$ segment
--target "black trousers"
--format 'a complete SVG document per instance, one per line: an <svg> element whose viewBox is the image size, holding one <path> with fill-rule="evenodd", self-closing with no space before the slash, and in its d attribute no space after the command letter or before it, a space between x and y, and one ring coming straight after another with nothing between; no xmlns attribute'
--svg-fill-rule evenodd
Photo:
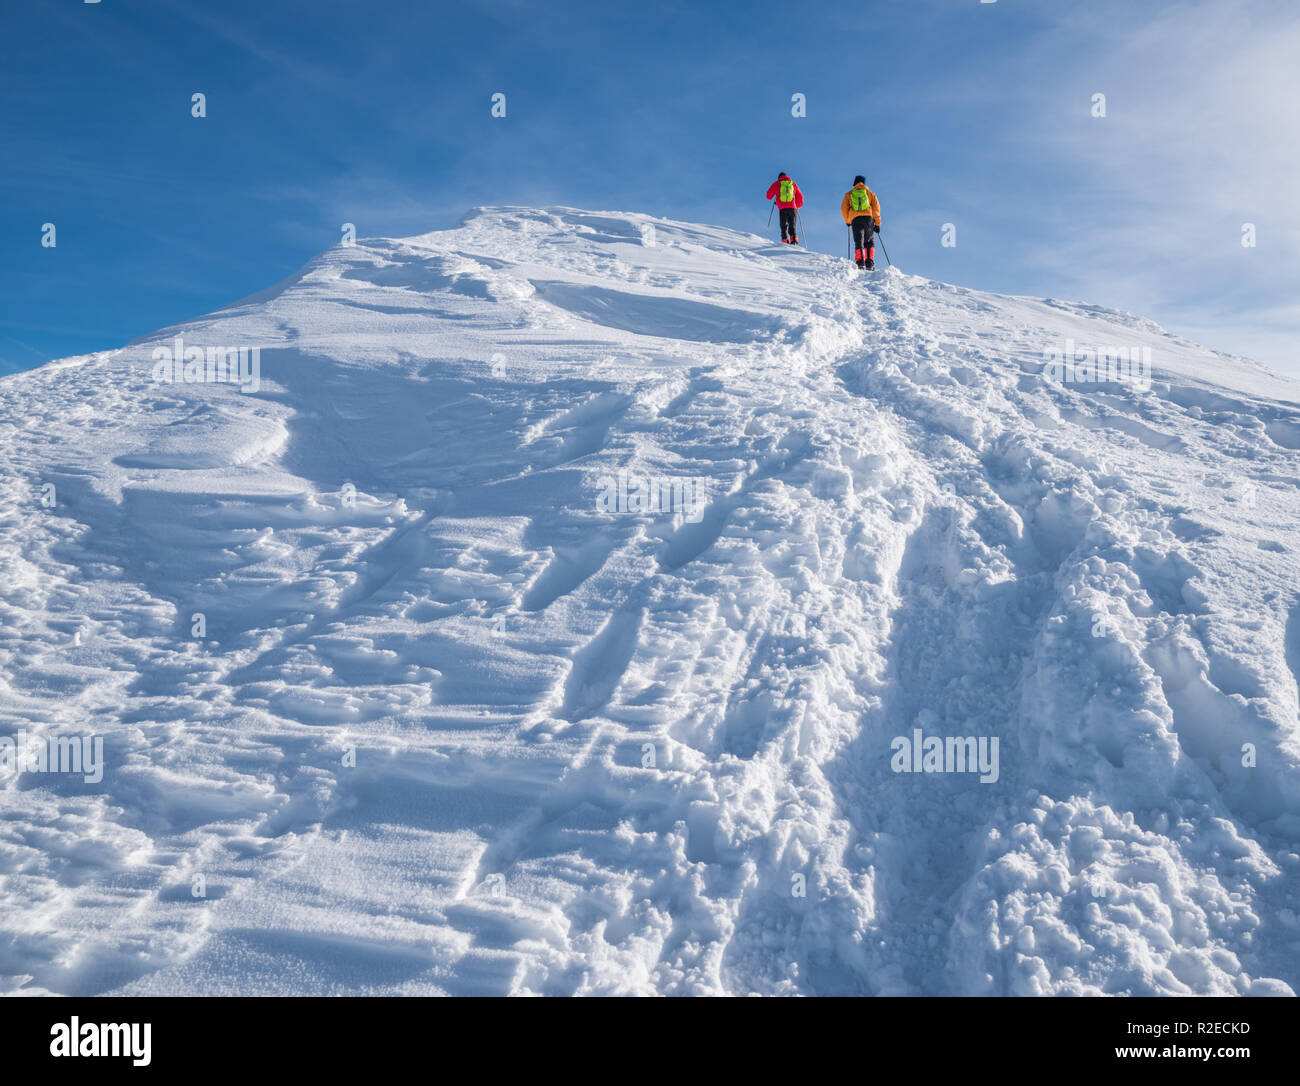
<svg viewBox="0 0 1300 1086"><path fill-rule="evenodd" d="M874 250L874 216L866 214L855 217L852 222L853 241L855 250L860 249L865 249L869 250L867 255L874 259L874 254L870 250Z"/></svg>
<svg viewBox="0 0 1300 1086"><path fill-rule="evenodd" d="M792 207L790 208L779 208L779 215L781 235L782 239L797 237L796 220L796 209Z"/></svg>

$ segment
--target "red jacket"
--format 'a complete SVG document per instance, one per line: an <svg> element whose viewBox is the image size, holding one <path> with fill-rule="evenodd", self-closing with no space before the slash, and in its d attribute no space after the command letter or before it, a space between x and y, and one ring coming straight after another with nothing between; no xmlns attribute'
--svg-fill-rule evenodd
<svg viewBox="0 0 1300 1086"><path fill-rule="evenodd" d="M777 201L778 208L801 208L804 201L803 195L798 186L791 181L793 188L793 194L794 198L792 202L785 202ZM781 178L775 181L767 191L766 200L772 200L779 194Z"/></svg>

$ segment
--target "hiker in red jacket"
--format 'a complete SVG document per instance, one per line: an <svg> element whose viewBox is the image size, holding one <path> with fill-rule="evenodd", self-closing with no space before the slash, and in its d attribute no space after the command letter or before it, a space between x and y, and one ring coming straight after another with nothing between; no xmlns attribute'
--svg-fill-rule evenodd
<svg viewBox="0 0 1300 1086"><path fill-rule="evenodd" d="M790 244L798 244L796 225L796 210L802 207L804 200L803 195L799 188L783 171L768 190L766 196L768 200L776 199L776 205L779 209L781 237L782 242Z"/></svg>

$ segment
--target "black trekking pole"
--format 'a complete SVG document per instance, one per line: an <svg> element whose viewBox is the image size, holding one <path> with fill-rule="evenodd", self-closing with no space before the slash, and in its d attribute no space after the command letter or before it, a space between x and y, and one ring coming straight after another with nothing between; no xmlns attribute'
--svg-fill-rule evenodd
<svg viewBox="0 0 1300 1086"><path fill-rule="evenodd" d="M767 222L767 228L770 229L772 215L776 207L775 201L770 205L769 218Z"/></svg>
<svg viewBox="0 0 1300 1086"><path fill-rule="evenodd" d="M807 251L807 245L806 238L802 224L802 217L800 212L796 210L796 215L797 219L799 236L803 238L803 246Z"/></svg>
<svg viewBox="0 0 1300 1086"><path fill-rule="evenodd" d="M892 261L890 261L888 254L883 241L883 236L877 230L877 235L880 240L880 244L882 252L888 264L892 265Z"/></svg>
<svg viewBox="0 0 1300 1086"><path fill-rule="evenodd" d="M846 240L846 255L847 259L852 260L852 228L851 224L846 224L847 231Z"/></svg>

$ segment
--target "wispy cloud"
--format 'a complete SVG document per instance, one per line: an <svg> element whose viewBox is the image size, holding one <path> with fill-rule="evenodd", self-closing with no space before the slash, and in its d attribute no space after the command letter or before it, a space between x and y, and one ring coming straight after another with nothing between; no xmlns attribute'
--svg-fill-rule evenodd
<svg viewBox="0 0 1300 1086"><path fill-rule="evenodd" d="M1094 4L1075 12L1039 39L1023 70L1032 80L1051 78L1037 100L1042 149L1064 167L1081 212L1072 228L1052 233L1050 244L1026 242L1024 260L1074 283L1077 294L1096 300L1117 301L1221 349L1258 353L1264 360L1300 373L1300 325L1290 301L1300 294L1300 206L1294 187L1300 172L1300 134L1295 103L1300 100L1300 13L1294 4L1257 0L1166 5L1149 14L1124 4L1126 16L1111 20ZM1242 248L1242 227L1249 222L1258 230L1258 247ZM1094 118L1089 108L1094 94L1106 94L1106 117Z"/></svg>

